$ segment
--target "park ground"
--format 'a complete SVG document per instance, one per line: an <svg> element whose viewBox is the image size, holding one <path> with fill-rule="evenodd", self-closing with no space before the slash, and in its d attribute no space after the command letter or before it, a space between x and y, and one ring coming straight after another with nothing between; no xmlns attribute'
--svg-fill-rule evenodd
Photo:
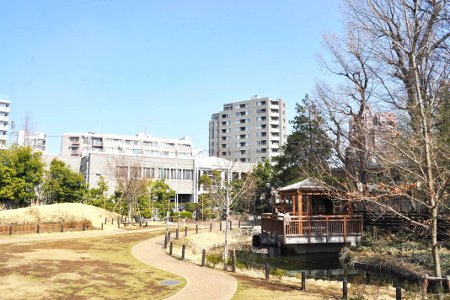
<svg viewBox="0 0 450 300"><path fill-rule="evenodd" d="M0 244L0 254L2 258L0 265L0 293L3 299L129 299L146 299L150 297L156 299L162 299L175 293L185 285L185 281L175 275L151 267L140 262L131 255L131 248L136 244L149 238L163 234L163 229L154 228L130 232L129 230L101 236L85 238L79 236L75 239L57 239L58 236L72 235L71 233L47 235L55 239L43 241L35 240L25 241L18 236L16 242L11 238L4 244ZM340 283L323 281L308 281L308 288L306 292L301 291L298 284L273 280L269 282L265 281L261 278L238 275L234 275L238 281L238 289L233 299L303 299L307 300L326 299L340 299L341 295ZM166 280L180 281L178 285L168 286L161 284ZM350 291L356 295L358 290ZM6 240L1 237L0 242ZM381 299L391 299L385 297Z"/></svg>

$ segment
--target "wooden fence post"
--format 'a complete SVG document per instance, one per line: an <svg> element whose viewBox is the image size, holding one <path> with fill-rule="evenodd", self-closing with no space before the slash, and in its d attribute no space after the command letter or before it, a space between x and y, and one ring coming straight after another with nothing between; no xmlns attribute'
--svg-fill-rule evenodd
<svg viewBox="0 0 450 300"><path fill-rule="evenodd" d="M188 229L186 225L185 227L185 238L187 235L187 229Z"/></svg>
<svg viewBox="0 0 450 300"><path fill-rule="evenodd" d="M101 230L103 230L104 225L105 224L101 223Z"/></svg>
<svg viewBox="0 0 450 300"><path fill-rule="evenodd" d="M343 283L343 299L346 300L347 300L348 292L347 282L347 278L344 278Z"/></svg>
<svg viewBox="0 0 450 300"><path fill-rule="evenodd" d="M401 300L402 298L402 294L401 287L398 287L397 285L396 290L396 300Z"/></svg>
<svg viewBox="0 0 450 300"><path fill-rule="evenodd" d="M219 231L222 231L222 221L220 221Z"/></svg>
<svg viewBox="0 0 450 300"><path fill-rule="evenodd" d="M232 272L235 273L236 273L236 257L235 248L234 250L233 248L231 257L232 267Z"/></svg>
<svg viewBox="0 0 450 300"><path fill-rule="evenodd" d="M196 224L196 234L198 234L198 224Z"/></svg>
<svg viewBox="0 0 450 300"><path fill-rule="evenodd" d="M178 241L179 237L179 228L177 228L176 231L176 235L175 239L177 239Z"/></svg>
<svg viewBox="0 0 450 300"><path fill-rule="evenodd" d="M306 274L303 270L303 272L301 272L301 290L306 291Z"/></svg>
<svg viewBox="0 0 450 300"><path fill-rule="evenodd" d="M428 274L425 274L423 278L423 297L426 298L428 286Z"/></svg>
<svg viewBox="0 0 450 300"><path fill-rule="evenodd" d="M241 228L241 220L239 217L238 224L238 228Z"/></svg>
<svg viewBox="0 0 450 300"><path fill-rule="evenodd" d="M206 251L204 248L202 251L202 257L201 266L204 267L205 267L206 263Z"/></svg>
<svg viewBox="0 0 450 300"><path fill-rule="evenodd" d="M210 231L211 233L212 229L213 224L211 222L210 224Z"/></svg>
<svg viewBox="0 0 450 300"><path fill-rule="evenodd" d="M181 260L185 260L185 249L186 247L184 243L182 246L182 253Z"/></svg>
<svg viewBox="0 0 450 300"><path fill-rule="evenodd" d="M63 232L64 232L64 222L61 223L61 227L60 231Z"/></svg>
<svg viewBox="0 0 450 300"><path fill-rule="evenodd" d="M266 263L265 266L265 280L269 280L270 271L270 267L269 263Z"/></svg>
<svg viewBox="0 0 450 300"><path fill-rule="evenodd" d="M9 235L12 235L12 230L13 226L14 225L10 224L9 229Z"/></svg>
<svg viewBox="0 0 450 300"><path fill-rule="evenodd" d="M38 235L40 232L40 224L37 224L36 230Z"/></svg>
<svg viewBox="0 0 450 300"><path fill-rule="evenodd" d="M447 287L449 294L450 292L450 276L446 276L447 283Z"/></svg>
<svg viewBox="0 0 450 300"><path fill-rule="evenodd" d="M230 230L232 230L232 221L230 220L229 222Z"/></svg>
<svg viewBox="0 0 450 300"><path fill-rule="evenodd" d="M172 256L173 252L173 241L170 241L169 251L169 255Z"/></svg>

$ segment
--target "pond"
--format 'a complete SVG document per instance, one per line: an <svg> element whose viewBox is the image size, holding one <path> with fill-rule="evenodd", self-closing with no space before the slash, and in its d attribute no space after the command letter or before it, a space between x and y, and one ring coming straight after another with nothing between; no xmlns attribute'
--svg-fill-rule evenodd
<svg viewBox="0 0 450 300"><path fill-rule="evenodd" d="M319 253L297 254L289 248L277 247L266 247L262 249L255 248L248 246L236 251L237 261L250 268L263 269L265 263L269 263L271 267L285 270L288 276L299 276L301 272L305 272L308 278L328 280L336 280L340 281L346 278L351 283L363 283L367 284L401 286L409 289L419 283L415 282L410 282L404 278L400 278L391 274L383 274L379 272L343 267L339 259L339 253Z"/></svg>

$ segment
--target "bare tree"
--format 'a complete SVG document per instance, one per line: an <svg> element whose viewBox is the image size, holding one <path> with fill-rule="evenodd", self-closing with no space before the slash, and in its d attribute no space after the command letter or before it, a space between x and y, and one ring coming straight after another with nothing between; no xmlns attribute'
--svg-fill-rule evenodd
<svg viewBox="0 0 450 300"><path fill-rule="evenodd" d="M227 270L228 251L229 243L229 229L230 213L238 205L245 201L251 201L256 194L256 188L255 177L250 174L246 174L247 170L239 168L237 164L226 160L222 160L222 166L218 169L204 175L200 178L200 182L208 192L213 206L218 209L220 216L224 216L226 221L225 228L224 253L223 252L224 266L224 270Z"/></svg>
<svg viewBox="0 0 450 300"><path fill-rule="evenodd" d="M109 160L109 169L114 181L116 182L117 190L121 195L121 196L126 202L128 210L128 221L134 216L134 210L138 208L138 202L140 197L144 196L147 192L147 181L142 178L142 163L136 158L130 158L125 156L121 156Z"/></svg>
<svg viewBox="0 0 450 300"><path fill-rule="evenodd" d="M329 118L329 132L333 138L335 151L333 166L339 167L345 180L336 180L330 183L330 177L322 179L337 196L368 202L393 213L428 232L431 236L430 243L435 275L442 277L437 240L437 229L438 215L447 201L450 176L448 161L450 157L449 146L439 142L436 117L436 112L446 98L442 95L448 93L449 47L449 3L445 0L370 0L364 1L346 0L346 21L349 33L342 41L332 42L326 37L325 43L331 57L332 66L327 69L344 79L344 84L335 90L320 82L316 90L321 103ZM384 132L374 132L364 120L376 118L376 114L368 110L369 101L376 108L388 109L400 116L399 127L391 126ZM429 219L422 222L411 218L391 202L398 197L409 200L415 206L424 207L429 213ZM328 166L323 166L323 170L329 171ZM340 42L346 46L339 48Z"/></svg>
<svg viewBox="0 0 450 300"><path fill-rule="evenodd" d="M35 129L36 131L36 124L33 120L32 116L30 112L27 112L23 120L22 127L23 132L24 130L24 145L22 145L26 147L32 145L31 140L32 134L33 136Z"/></svg>

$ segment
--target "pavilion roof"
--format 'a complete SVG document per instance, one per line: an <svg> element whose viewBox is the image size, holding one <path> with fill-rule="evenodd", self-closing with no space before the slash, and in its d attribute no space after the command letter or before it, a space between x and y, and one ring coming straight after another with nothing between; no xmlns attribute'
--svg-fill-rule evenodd
<svg viewBox="0 0 450 300"><path fill-rule="evenodd" d="M313 190L324 190L324 187L322 186L316 181L310 178L306 178L306 179L290 185L280 188L279 191L284 192L288 191Z"/></svg>

